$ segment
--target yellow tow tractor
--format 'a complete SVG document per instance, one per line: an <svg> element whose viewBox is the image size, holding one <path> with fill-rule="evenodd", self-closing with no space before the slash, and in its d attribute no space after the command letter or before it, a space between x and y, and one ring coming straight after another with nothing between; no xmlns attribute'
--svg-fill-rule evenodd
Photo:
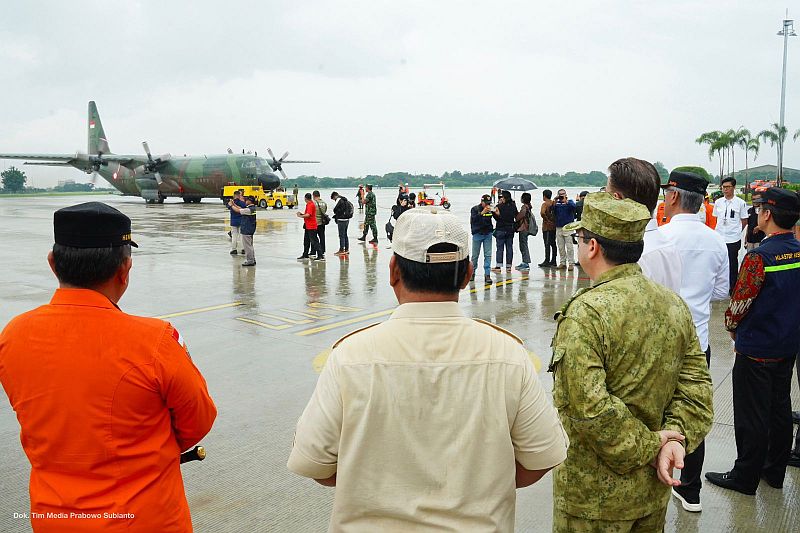
<svg viewBox="0 0 800 533"><path fill-rule="evenodd" d="M228 185L223 188L222 197L222 202L227 203L229 199L233 197L233 193L237 190L242 190L245 196L253 196L257 205L264 209L271 207L275 209L281 209L285 206L291 209L297 205L297 202L293 195L287 195L284 190L266 191L260 186L250 186Z"/></svg>

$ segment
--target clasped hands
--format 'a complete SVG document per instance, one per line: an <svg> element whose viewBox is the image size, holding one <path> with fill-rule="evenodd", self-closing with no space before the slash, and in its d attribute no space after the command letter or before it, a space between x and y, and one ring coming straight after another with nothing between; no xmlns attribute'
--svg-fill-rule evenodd
<svg viewBox="0 0 800 533"><path fill-rule="evenodd" d="M679 486L680 480L672 478L673 468L683 469L686 452L683 443L686 437L679 432L671 430L662 430L657 432L660 439L660 449L658 455L650 465L656 469L658 478L662 483L670 487Z"/></svg>

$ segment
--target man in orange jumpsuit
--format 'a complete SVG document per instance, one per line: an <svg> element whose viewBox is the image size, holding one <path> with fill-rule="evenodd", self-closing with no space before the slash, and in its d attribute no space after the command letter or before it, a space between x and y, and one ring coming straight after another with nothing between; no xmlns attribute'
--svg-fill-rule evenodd
<svg viewBox="0 0 800 533"><path fill-rule="evenodd" d="M21 443L31 464L30 486L31 522L35 532L111 531L162 532L191 532L192 526L179 465L180 452L191 447L209 432L217 413L202 376L192 362L181 336L168 322L125 314L116 305L128 287L132 247L130 219L119 211L96 201L57 210L54 216L55 244L47 259L60 284L50 303L14 318L0 334L0 380L21 425Z"/></svg>

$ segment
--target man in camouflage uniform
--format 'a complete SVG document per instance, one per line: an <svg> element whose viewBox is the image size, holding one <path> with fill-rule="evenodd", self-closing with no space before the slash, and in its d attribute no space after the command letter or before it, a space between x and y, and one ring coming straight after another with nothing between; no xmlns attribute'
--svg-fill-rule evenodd
<svg viewBox="0 0 800 533"><path fill-rule="evenodd" d="M366 188L367 193L364 201L366 208L365 213L364 228L362 237L358 238L359 241L365 241L369 229L371 229L373 238L369 243L377 245L377 227L375 218L377 214L376 195L372 192L373 186L367 183Z"/></svg>
<svg viewBox="0 0 800 533"><path fill-rule="evenodd" d="M609 531L662 531L671 487L681 483L672 478L672 467L682 468L685 453L694 449L710 429L713 415L711 380L688 308L678 295L644 277L637 263L643 249L643 235L650 216L646 208L628 199L618 200L606 192L587 195L582 220L565 226L567 230L577 230L579 262L593 281L593 286L579 291L557 314L558 327L553 342L553 356L549 371L555 372L553 398L571 443L566 461L554 471L554 532Z"/></svg>

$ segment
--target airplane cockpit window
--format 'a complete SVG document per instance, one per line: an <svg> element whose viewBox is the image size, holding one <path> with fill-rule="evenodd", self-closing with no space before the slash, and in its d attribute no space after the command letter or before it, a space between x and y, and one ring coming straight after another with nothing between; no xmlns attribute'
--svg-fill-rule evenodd
<svg viewBox="0 0 800 533"><path fill-rule="evenodd" d="M242 168L245 169L253 169L257 166L255 161L247 161L242 164Z"/></svg>
<svg viewBox="0 0 800 533"><path fill-rule="evenodd" d="M259 168L265 168L269 166L265 159L259 158L255 160L256 166Z"/></svg>

